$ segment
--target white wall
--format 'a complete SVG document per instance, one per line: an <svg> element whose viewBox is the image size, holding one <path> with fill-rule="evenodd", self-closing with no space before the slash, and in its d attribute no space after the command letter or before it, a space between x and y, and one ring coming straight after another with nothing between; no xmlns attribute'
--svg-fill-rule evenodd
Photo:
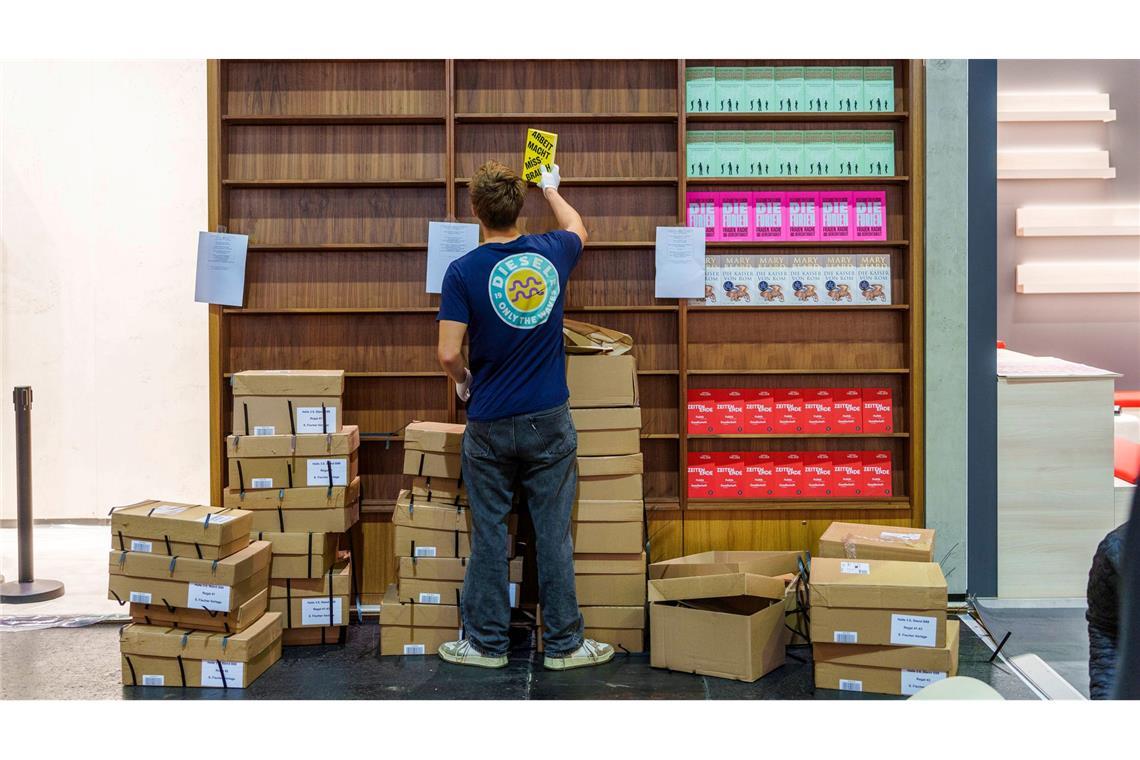
<svg viewBox="0 0 1140 760"><path fill-rule="evenodd" d="M15 517L15 471L12 386L32 385L34 506L36 518L101 517L113 506L147 498L205 502L209 494L206 306L193 302L196 233L207 221L205 61L39 62L0 64L0 295L0 422L0 518Z"/></svg>

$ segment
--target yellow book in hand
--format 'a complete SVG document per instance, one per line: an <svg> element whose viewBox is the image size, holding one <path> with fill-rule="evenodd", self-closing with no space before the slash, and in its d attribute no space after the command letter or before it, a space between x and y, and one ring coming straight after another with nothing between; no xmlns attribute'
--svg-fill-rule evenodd
<svg viewBox="0 0 1140 760"><path fill-rule="evenodd" d="M541 171L544 167L549 169L554 162L557 140L556 134L535 129L528 129L526 135L523 175L525 181L537 184L541 177Z"/></svg>

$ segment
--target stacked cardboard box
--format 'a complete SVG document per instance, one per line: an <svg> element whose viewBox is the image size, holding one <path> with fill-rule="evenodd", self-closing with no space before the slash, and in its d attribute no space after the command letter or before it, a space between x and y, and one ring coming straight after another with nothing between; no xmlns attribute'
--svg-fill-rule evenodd
<svg viewBox="0 0 1140 760"><path fill-rule="evenodd" d="M224 504L253 512L252 537L273 544L269 608L283 614L286 645L342 641L348 621L351 589L351 556L339 550L348 545L345 534L359 520L360 482L358 470L359 428L343 424L344 371L336 370L239 371L232 376L234 433L227 438L228 484Z"/></svg>
<svg viewBox="0 0 1140 760"><path fill-rule="evenodd" d="M411 487L400 492L393 515L394 535L394 553L397 559L397 583L388 589L381 606L381 655L434 654L440 644L462 637L459 603L471 548L470 516L461 473L461 449L464 426L437 422L412 422L405 430L404 474L409 477ZM512 607L519 604L522 578L522 559L514 557L513 538L517 524L513 514L509 523L509 596Z"/></svg>
<svg viewBox="0 0 1140 760"><path fill-rule="evenodd" d="M282 638L281 615L267 611L271 548L267 541L250 541L251 512L235 509L155 501L148 501L112 510L112 546L109 557L109 597L129 606L132 622L120 632L122 684L133 686L158 686L244 688L280 658Z"/></svg>
<svg viewBox="0 0 1140 760"><path fill-rule="evenodd" d="M883 526L833 527L827 540L830 552L844 551L840 557L816 557L812 563L810 581L811 629L816 687L901 695L911 695L929 683L957 674L959 623L947 619L947 585L939 564L927 561L865 558L867 553L899 551L901 542L891 538L885 547L880 536ZM932 534L926 548L910 548L911 553L924 558L932 549ZM848 548L863 543L863 547L850 550L859 557L848 559Z"/></svg>

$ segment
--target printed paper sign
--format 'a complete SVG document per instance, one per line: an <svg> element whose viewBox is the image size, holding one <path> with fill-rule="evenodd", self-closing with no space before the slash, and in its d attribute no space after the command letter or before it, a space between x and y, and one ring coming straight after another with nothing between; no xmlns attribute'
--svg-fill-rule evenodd
<svg viewBox="0 0 1140 760"><path fill-rule="evenodd" d="M237 518L235 515L211 515L208 521L209 524L225 524Z"/></svg>
<svg viewBox="0 0 1140 760"><path fill-rule="evenodd" d="M419 603L428 604L441 604L441 595L438 593L433 593L421 592L418 599Z"/></svg>
<svg viewBox="0 0 1140 760"><path fill-rule="evenodd" d="M326 597L310 598L302 599L301 608L302 625L328 625L333 626L342 624L342 599L334 597L332 601L332 613L330 618L330 599Z"/></svg>
<svg viewBox="0 0 1140 760"><path fill-rule="evenodd" d="M933 647L937 646L937 619L932 617L896 614L891 615L891 627L890 644L895 645Z"/></svg>
<svg viewBox="0 0 1140 760"><path fill-rule="evenodd" d="M275 435L276 433L275 426L254 426L253 433L254 436L258 436Z"/></svg>
<svg viewBox="0 0 1140 760"><path fill-rule="evenodd" d="M939 672L908 670L901 670L901 693L906 696L913 695L930 684L947 678L947 672Z"/></svg>
<svg viewBox="0 0 1140 760"><path fill-rule="evenodd" d="M153 547L152 542L134 539L132 539L131 544L130 551L149 553L152 552Z"/></svg>
<svg viewBox="0 0 1140 760"><path fill-rule="evenodd" d="M921 534L917 533L903 533L884 531L880 535L881 540L909 541L917 541L921 538Z"/></svg>
<svg viewBox="0 0 1140 760"><path fill-rule="evenodd" d="M440 294L444 277L449 266L452 262L479 246L479 225L469 223L445 222L430 221L428 232L428 252L425 289L427 293Z"/></svg>
<svg viewBox="0 0 1140 760"><path fill-rule="evenodd" d="M844 574L870 575L870 571L869 564L864 562L856 562L844 561L840 563L840 572Z"/></svg>
<svg viewBox="0 0 1140 760"><path fill-rule="evenodd" d="M348 464L347 459L342 458L338 459L307 459L307 486L348 486ZM331 471L332 482L329 481Z"/></svg>
<svg viewBox="0 0 1140 760"><path fill-rule="evenodd" d="M213 660L202 660L201 665L201 687L216 687L243 688L244 663Z"/></svg>
<svg viewBox="0 0 1140 760"><path fill-rule="evenodd" d="M144 674L142 677L142 686L157 686L159 687L164 686L164 675L152 675Z"/></svg>
<svg viewBox="0 0 1140 760"><path fill-rule="evenodd" d="M264 477L260 478L252 478L250 487L253 489L268 489L273 487L273 479Z"/></svg>
<svg viewBox="0 0 1140 760"><path fill-rule="evenodd" d="M555 161L555 156L557 141L557 134L534 129L527 129L524 156L523 180L537 184L541 177L541 170L546 167L548 171Z"/></svg>
<svg viewBox="0 0 1140 760"><path fill-rule="evenodd" d="M171 515L180 513L186 511L187 507L170 505L166 505L153 508L150 512L151 515Z"/></svg>
<svg viewBox="0 0 1140 760"><path fill-rule="evenodd" d="M850 644L854 644L858 643L858 633L853 631L835 631L833 634L833 643Z"/></svg>
<svg viewBox="0 0 1140 760"><path fill-rule="evenodd" d="M433 546L415 546L414 557L437 557L437 549Z"/></svg>
<svg viewBox="0 0 1140 760"><path fill-rule="evenodd" d="M706 296L705 281L705 229L698 227L657 227L655 250L655 296L659 298L702 298Z"/></svg>
<svg viewBox="0 0 1140 760"><path fill-rule="evenodd" d="M332 433L337 431L336 407L322 407L297 407L295 410L296 434Z"/></svg>
<svg viewBox="0 0 1140 760"><path fill-rule="evenodd" d="M198 239L195 297L196 302L233 306L243 306L248 235L200 232Z"/></svg>
<svg viewBox="0 0 1140 760"><path fill-rule="evenodd" d="M421 655L425 654L425 644L405 644L403 647L403 655Z"/></svg>
<svg viewBox="0 0 1140 760"><path fill-rule="evenodd" d="M230 601L231 587L222 585L190 583L188 590L188 599L187 606L192 609L204 609L212 611L228 611L230 607Z"/></svg>
<svg viewBox="0 0 1140 760"><path fill-rule="evenodd" d="M149 593L132 591L129 595L129 601L132 603L147 604L151 604L152 600L152 595Z"/></svg>
<svg viewBox="0 0 1140 760"><path fill-rule="evenodd" d="M859 692L863 691L862 681L856 680L840 679L839 684L839 689L845 691L854 691Z"/></svg>

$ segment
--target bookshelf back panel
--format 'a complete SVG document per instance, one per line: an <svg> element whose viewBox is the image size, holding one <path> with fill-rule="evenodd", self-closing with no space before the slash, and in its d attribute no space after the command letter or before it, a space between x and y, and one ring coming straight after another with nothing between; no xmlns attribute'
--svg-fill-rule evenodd
<svg viewBox="0 0 1140 760"><path fill-rule="evenodd" d="M345 422L359 426L361 434L399 432L412 420L444 421L448 414L448 390L446 378L441 375L436 377L387 378L361 377L346 377L344 401ZM386 446L384 442L367 442L361 446ZM402 448L402 441L392 441L391 446Z"/></svg>
<svg viewBox="0 0 1140 760"><path fill-rule="evenodd" d="M365 308L419 308L438 307L439 296L425 293L426 267L426 249L409 251L326 252L322 251L272 252L251 253L247 259L247 287L246 308L255 309L319 308L332 309Z"/></svg>
<svg viewBox="0 0 1140 760"><path fill-rule="evenodd" d="M632 249L590 247L584 250L578 264L574 270L567 289L567 307L608 307L676 306L676 299L659 299L655 297L655 260L654 249L649 247Z"/></svg>

